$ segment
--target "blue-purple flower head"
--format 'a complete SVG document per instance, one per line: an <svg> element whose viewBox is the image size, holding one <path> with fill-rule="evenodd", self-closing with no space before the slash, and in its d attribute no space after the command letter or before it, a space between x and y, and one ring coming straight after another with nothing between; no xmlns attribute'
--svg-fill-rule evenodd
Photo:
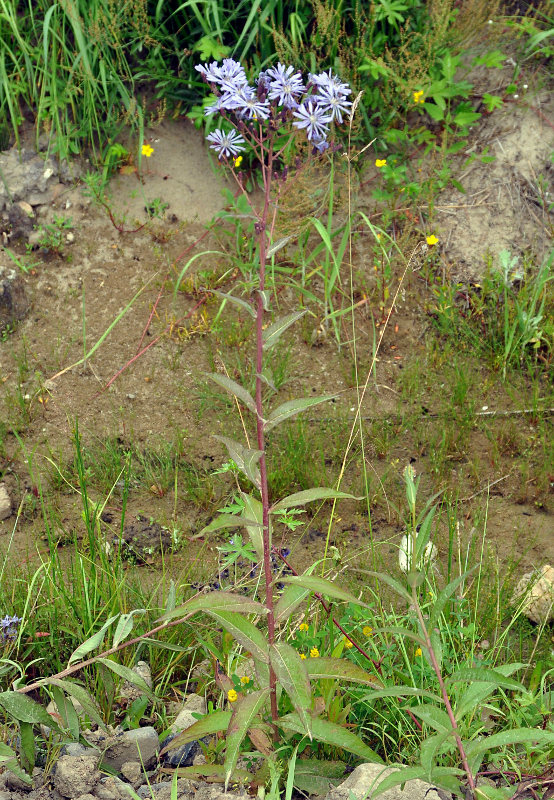
<svg viewBox="0 0 554 800"><path fill-rule="evenodd" d="M16 616L10 616L6 615L3 619L0 619L0 636L2 641L5 642L14 638L17 634L17 626L23 619Z"/></svg>
<svg viewBox="0 0 554 800"><path fill-rule="evenodd" d="M245 139L233 130L226 132L220 129L216 129L212 133L208 134L207 138L211 143L210 148L216 150L220 159L224 157L236 156L245 149Z"/></svg>
<svg viewBox="0 0 554 800"><path fill-rule="evenodd" d="M282 105L285 108L297 108L299 104L298 99L306 90L302 80L302 76L300 72L294 72L294 68L291 66L286 67L279 62L276 67L268 69L265 73L266 80L269 80L269 85L268 100L277 100L278 105Z"/></svg>

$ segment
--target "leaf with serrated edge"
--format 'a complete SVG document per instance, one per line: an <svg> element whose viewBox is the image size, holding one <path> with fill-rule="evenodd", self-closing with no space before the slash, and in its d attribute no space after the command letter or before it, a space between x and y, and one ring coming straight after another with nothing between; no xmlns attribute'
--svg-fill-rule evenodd
<svg viewBox="0 0 554 800"><path fill-rule="evenodd" d="M306 313L306 311L297 311L279 319L265 330L263 334L263 345L264 349L268 349L274 346L285 331Z"/></svg>
<svg viewBox="0 0 554 800"><path fill-rule="evenodd" d="M311 716L309 712L312 694L306 666L297 651L285 642L270 645L270 661L279 682L291 700L298 716L304 726L304 731L312 740L311 725Z"/></svg>
<svg viewBox="0 0 554 800"><path fill-rule="evenodd" d="M269 696L269 687L252 692L244 696L235 703L226 736L225 767L225 790L227 791L228 784L240 754L240 747L247 733Z"/></svg>
<svg viewBox="0 0 554 800"><path fill-rule="evenodd" d="M120 614L116 614L108 619L106 623L95 634L80 645L71 655L68 662L68 666L83 659L83 657L95 649L100 646L105 636L106 631L114 621Z"/></svg>
<svg viewBox="0 0 554 800"><path fill-rule="evenodd" d="M241 497L244 502L244 507L243 516L245 520L245 526L252 545L260 561L263 559L264 550L263 533L263 508L262 503L251 495L241 491ZM253 519L257 522L253 525L249 525L247 520Z"/></svg>
<svg viewBox="0 0 554 800"><path fill-rule="evenodd" d="M272 411L269 415L264 427L265 430L268 431L285 420L311 407L329 401L337 395L328 395L315 398L302 398L285 402Z"/></svg>
<svg viewBox="0 0 554 800"><path fill-rule="evenodd" d="M350 660L328 657L321 657L314 659L310 659L305 662L309 677L319 679L324 679L329 678L341 681L350 681L362 684L377 686L381 686L381 682L374 676L367 672Z"/></svg>
<svg viewBox="0 0 554 800"><path fill-rule="evenodd" d="M155 702L157 699L148 685L143 678L131 669L107 658L98 658L97 661L103 664L109 669L139 689L148 696L151 701Z"/></svg>
<svg viewBox="0 0 554 800"><path fill-rule="evenodd" d="M313 592L347 602L350 602L363 607L368 606L349 592L337 586L330 580L310 575L299 575L297 576L280 576L278 580L286 584L291 584L301 586Z"/></svg>
<svg viewBox="0 0 554 800"><path fill-rule="evenodd" d="M384 762L379 755L362 742L360 738L340 725L328 721L320 718L312 718L312 733L315 741L322 742L344 749L357 755L368 762L381 764ZM302 724L296 713L292 713L280 718L277 722L278 726L301 734L305 732Z"/></svg>
<svg viewBox="0 0 554 800"><path fill-rule="evenodd" d="M254 413L256 413L256 408L254 400L248 391L239 384L226 376L219 373L207 373L207 376L216 383L236 397L250 410Z"/></svg>
<svg viewBox="0 0 554 800"><path fill-rule="evenodd" d="M211 289L211 292L221 298L228 301L237 306L245 310L249 313L252 318L256 319L256 312L254 308L246 301L231 294L225 293L218 290Z"/></svg>
<svg viewBox="0 0 554 800"><path fill-rule="evenodd" d="M266 639L256 626L239 614L231 612L215 611L211 609L206 609L206 612L212 616L248 651L250 651L253 657L267 663L269 659L268 644Z"/></svg>
<svg viewBox="0 0 554 800"><path fill-rule="evenodd" d="M160 757L169 751L169 750L188 743L189 742L201 740L204 737L215 733L219 733L227 730L231 719L231 711L216 711L204 717L179 734L160 751Z"/></svg>
<svg viewBox="0 0 554 800"><path fill-rule="evenodd" d="M305 490L288 496L279 501L270 508L270 513L274 513L296 506L319 500L338 499L361 499L350 494L342 492L330 488L322 487Z"/></svg>
<svg viewBox="0 0 554 800"><path fill-rule="evenodd" d="M221 590L195 596L187 601L185 603L160 617L159 620L167 620L190 613L199 612L207 612L211 609L225 611L236 611L240 613L250 613L263 614L267 613L267 608L262 604L248 597Z"/></svg>

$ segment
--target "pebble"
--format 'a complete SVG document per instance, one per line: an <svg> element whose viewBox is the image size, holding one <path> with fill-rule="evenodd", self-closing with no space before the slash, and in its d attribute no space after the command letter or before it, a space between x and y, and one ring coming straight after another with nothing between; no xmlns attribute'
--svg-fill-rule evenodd
<svg viewBox="0 0 554 800"><path fill-rule="evenodd" d="M12 502L6 486L4 483L0 483L0 520L4 520L10 517L12 512Z"/></svg>

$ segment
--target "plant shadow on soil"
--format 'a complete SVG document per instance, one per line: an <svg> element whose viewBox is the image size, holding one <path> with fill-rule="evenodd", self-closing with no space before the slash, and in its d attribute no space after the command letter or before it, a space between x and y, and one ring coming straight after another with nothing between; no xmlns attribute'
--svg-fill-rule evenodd
<svg viewBox="0 0 554 800"><path fill-rule="evenodd" d="M60 194L46 216L68 208L76 238L57 255L43 256L25 279L34 303L28 318L0 343L2 437L0 443L0 474L21 512L14 530L14 517L0 523L0 546L30 561L45 548L39 494L45 499L51 528L60 547L85 535L75 458L74 431L78 419L89 500L103 505L99 529L107 538L118 535L123 507L131 543L138 529L130 568L155 582L161 541L167 567L186 582L209 582L218 574L216 540L193 538L236 491L231 476L212 474L228 457L213 434L243 435L233 402L206 382L205 373L224 369L235 380L248 382L252 373L251 322L227 307L219 317L220 301L202 292L205 286L240 293L241 272L222 229L216 228L195 248L221 201L224 180L212 173L201 135L188 124L174 123L152 133L155 154L145 165L142 184L135 175L118 176L110 187L118 210L132 223L145 221L144 209L157 197L170 207L134 234L120 234L75 186ZM482 120L469 147L494 146L507 157L476 167L466 195L438 197L435 220L441 248L430 252L410 224L392 231L406 252L417 252L400 288L360 410L365 446L355 437L341 488L368 500L340 502L329 527L329 505L305 515L294 535L277 529L276 537L292 549L291 560L299 571L324 554L327 530L338 568L348 578L349 565L397 569L398 544L405 528L402 468L410 462L421 477L421 502L439 492L442 509L434 537L444 566L454 537L460 538L460 552L485 537L485 552L500 563L500 574L520 573L554 559L554 395L551 371L511 372L507 382L468 346L439 336L432 321L437 284L468 284L479 279L486 256L518 241L523 251L552 236L552 218L525 212L531 201L519 187L527 185L533 158L546 163L547 101L542 98L540 116L526 103ZM322 324L321 308L313 307L291 331L270 366L282 385L278 400L329 393L335 400L283 425L269 440L269 477L274 498L316 485L332 485L338 476L357 406L349 314L342 317L342 347ZM358 370L362 383L370 370L373 347L386 322L379 310L372 235L359 229L353 240L354 300L362 299L355 312ZM59 375L97 341L138 291L143 290L90 359ZM367 189L379 178L371 167L364 172L356 207L375 214ZM280 314L298 309L300 299L291 280L277 296ZM172 295L184 262L202 249L216 251L198 258ZM536 142L523 167L513 140ZM392 262L391 298L399 286L406 264ZM159 334L161 338L106 387L113 377ZM278 263L287 270L294 262L294 250L283 249ZM318 295L323 290L316 276L309 289ZM480 202L484 180L491 203ZM344 266L343 287L350 279Z"/></svg>

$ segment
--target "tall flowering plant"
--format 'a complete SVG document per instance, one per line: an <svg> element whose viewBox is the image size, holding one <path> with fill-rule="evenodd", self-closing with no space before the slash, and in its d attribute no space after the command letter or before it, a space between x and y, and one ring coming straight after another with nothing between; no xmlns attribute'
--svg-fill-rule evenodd
<svg viewBox="0 0 554 800"><path fill-rule="evenodd" d="M266 263L279 246L273 242L280 186L292 177L286 167L279 175L275 169L292 137L306 137L311 147L310 158L318 158L333 150L332 130L350 118L352 89L331 70L305 77L298 71L280 63L263 71L250 83L242 66L231 58L196 67L215 95L205 114L218 115L222 123L206 137L210 146L229 169L247 199L255 219L258 273L256 289L248 300L224 293L224 297L256 319L256 369L254 398L245 387L218 372L209 377L232 394L255 416L257 448L251 448L226 436L219 436L237 467L255 487L253 493L242 492L244 508L240 516L221 513L202 533L243 525L264 568L265 602L220 590L194 598L165 615L165 620L199 611L208 613L251 654L255 668L257 689L239 692L226 676L218 675L219 684L226 689L231 710L213 713L180 736L183 743L220 730L227 731L224 771L226 783L235 769L241 743L247 735L258 750L270 758L280 734L298 733L346 749L369 761L381 761L376 753L346 728L322 718L313 700L311 681L320 678L354 681L375 686L376 679L353 662L338 658L303 658L279 636L279 630L310 594L358 603L357 599L328 580L308 574L278 578L287 585L280 596L276 597L272 562L283 553L272 546L272 518L310 501L351 496L324 486L300 492L271 503L268 492L265 439L267 432L288 418L330 398L324 397L292 399L268 411L263 405L264 359L282 335L304 312L294 312L272 322L269 318L271 294L266 288ZM246 194L240 163L246 151L250 151L259 166L264 199L258 207ZM286 692L295 712L279 716L278 687Z"/></svg>

